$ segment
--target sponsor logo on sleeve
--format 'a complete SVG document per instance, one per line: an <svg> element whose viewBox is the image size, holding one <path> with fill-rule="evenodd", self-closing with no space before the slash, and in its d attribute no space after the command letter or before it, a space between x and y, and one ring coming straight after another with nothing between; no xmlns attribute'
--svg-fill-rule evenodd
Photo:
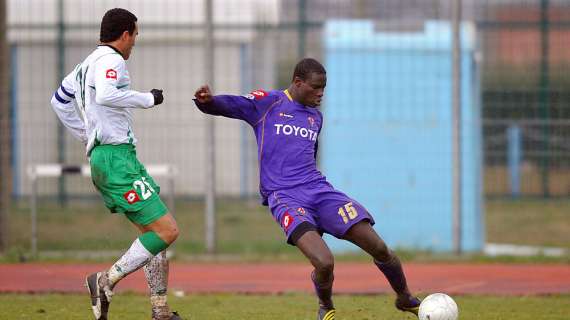
<svg viewBox="0 0 570 320"><path fill-rule="evenodd" d="M285 231L287 231L290 226L293 222L294 220L293 216L290 215L289 212L287 212L283 215L281 223Z"/></svg>
<svg viewBox="0 0 570 320"><path fill-rule="evenodd" d="M123 196L125 199L129 204L133 204L139 201L140 201L140 197L138 195L135 190L128 190Z"/></svg>
<svg viewBox="0 0 570 320"><path fill-rule="evenodd" d="M268 96L268 93L266 91L262 90L257 90L253 91L249 94L253 96L255 100L259 100L264 98L264 97Z"/></svg>
<svg viewBox="0 0 570 320"><path fill-rule="evenodd" d="M117 77L117 71L113 69L108 69L106 72L106 78L109 79L115 79L116 81Z"/></svg>
<svg viewBox="0 0 570 320"><path fill-rule="evenodd" d="M297 212L301 215L305 215L306 213L305 209L303 207L299 207L297 210Z"/></svg>

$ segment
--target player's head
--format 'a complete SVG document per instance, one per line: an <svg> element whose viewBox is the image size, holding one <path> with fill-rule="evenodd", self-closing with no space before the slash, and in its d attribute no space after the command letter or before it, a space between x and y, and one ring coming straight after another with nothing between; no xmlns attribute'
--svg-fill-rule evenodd
<svg viewBox="0 0 570 320"><path fill-rule="evenodd" d="M132 48L135 44L136 37L138 34L137 17L132 13L127 10L120 8L115 8L107 11L103 17L101 22L100 35L100 43L112 44L121 52L125 60L129 58Z"/></svg>
<svg viewBox="0 0 570 320"><path fill-rule="evenodd" d="M320 106L326 84L326 70L317 60L310 58L305 58L298 62L294 70L292 81L290 88L291 93L295 100L304 105L312 107Z"/></svg>

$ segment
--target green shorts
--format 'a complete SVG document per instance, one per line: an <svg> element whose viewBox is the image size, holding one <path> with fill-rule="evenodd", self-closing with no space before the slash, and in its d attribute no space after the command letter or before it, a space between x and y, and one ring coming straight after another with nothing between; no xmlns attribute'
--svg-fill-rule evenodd
<svg viewBox="0 0 570 320"><path fill-rule="evenodd" d="M155 221L167 213L168 209L159 197L160 188L148 173L145 168L136 157L135 147L129 143L119 145L98 145L91 152L90 164L92 181L103 197L106 207L113 213L124 213L129 220L140 225L147 225Z"/></svg>

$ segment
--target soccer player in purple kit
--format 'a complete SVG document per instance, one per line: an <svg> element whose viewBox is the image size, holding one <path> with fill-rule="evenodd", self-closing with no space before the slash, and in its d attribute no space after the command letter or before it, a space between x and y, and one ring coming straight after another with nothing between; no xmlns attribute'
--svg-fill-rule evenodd
<svg viewBox="0 0 570 320"><path fill-rule="evenodd" d="M206 84L195 92L195 103L199 110L207 114L244 120L253 127L257 139L260 171L260 188L263 204L270 207L273 217L285 232L288 243L297 247L308 259L314 267L311 276L319 302L318 320L334 320L335 312L332 297L334 257L322 237L323 232L339 238L350 241L372 256L375 264L384 275L397 295L395 305L397 309L417 314L420 302L409 290L400 260L373 229L374 219L361 204L334 188L317 168L316 158L318 146L318 138L324 118L319 110L326 84L326 70L316 59L305 58L296 65L289 88L283 91L277 90L268 92L257 90L245 96L223 95L214 96Z"/></svg>

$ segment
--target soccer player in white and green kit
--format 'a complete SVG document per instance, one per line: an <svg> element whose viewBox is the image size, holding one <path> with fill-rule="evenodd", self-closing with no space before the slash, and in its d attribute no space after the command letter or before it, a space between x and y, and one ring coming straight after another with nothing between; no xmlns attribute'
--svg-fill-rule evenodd
<svg viewBox="0 0 570 320"><path fill-rule="evenodd" d="M150 290L153 320L176 320L181 318L169 309L166 299L168 276L168 263L165 253L166 248L175 241L179 233L176 221L159 197L160 189L136 157L136 140L132 128L132 108L148 109L163 102L162 90L154 89L147 93L138 92L130 89L130 80L126 64L138 34L137 17L125 9L115 8L106 12L101 22L100 39L101 44L63 80L61 85L52 97L51 103L58 117L74 136L86 144L86 153L90 160L92 181L103 197L106 206L113 213L122 213L142 232L122 257L108 269L87 276L86 285L90 293L93 313L97 320L107 319L113 288L123 278L143 266Z"/></svg>

